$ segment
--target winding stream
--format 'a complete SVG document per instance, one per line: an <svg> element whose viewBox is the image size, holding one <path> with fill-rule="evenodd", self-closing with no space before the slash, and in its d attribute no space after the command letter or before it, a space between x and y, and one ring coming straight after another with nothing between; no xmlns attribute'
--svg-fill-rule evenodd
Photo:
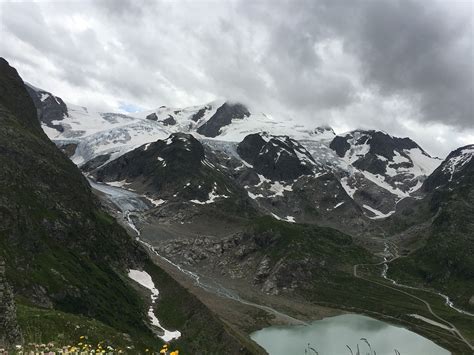
<svg viewBox="0 0 474 355"><path fill-rule="evenodd" d="M112 202L120 211L124 220L127 224L137 235L137 240L152 252L158 257L168 263L193 280L196 286L224 298L230 299L239 303L260 309L286 320L292 324L306 325L308 323L281 312L271 307L259 304L243 299L236 293L226 288L213 280L204 281L202 277L195 273L184 268L158 253L153 246L140 238L141 234L135 225L132 219L133 213L146 211L149 207L145 202L147 198L131 191L121 188L95 182L88 178L91 187L105 194L110 202Z"/></svg>
<svg viewBox="0 0 474 355"><path fill-rule="evenodd" d="M383 264L383 269L381 275L383 278L389 281L394 285L405 288L410 289L416 290L420 290L438 295L444 299L446 305L459 313L473 317L474 317L474 314L456 307L447 295L443 294L439 292L423 288L420 288L401 284L387 276L389 268L389 263L401 257L398 253L397 247L393 244L392 247L394 249L394 253L391 252L389 246L387 242L384 243Z"/></svg>
<svg viewBox="0 0 474 355"><path fill-rule="evenodd" d="M380 344L377 350L377 354L394 354L393 344L402 344L407 345L407 339L414 339L412 350L401 354L450 354L446 350L441 348L429 340L403 328L393 326L383 322L359 315L346 315L328 318L308 324L276 310L270 307L254 303L243 299L236 293L211 280L205 281L197 274L184 268L159 254L153 246L140 238L140 232L136 227L132 219L133 213L138 213L146 210L150 207L146 202L146 197L125 189L95 182L89 179L89 182L93 188L104 193L107 197L120 211L124 220L137 235L137 240L160 258L170 264L188 277L192 279L197 286L216 295L264 310L299 326L275 327L266 328L251 335L252 339L264 347L272 355L301 353L292 351L280 352L283 345L276 347L270 344L281 344L282 338L285 344L296 344L303 347L301 354L305 354L304 350L311 351L307 346L311 339L317 339L321 351L326 347L331 348L332 343L340 343L341 333L336 333L331 339L330 335L332 329L338 329L340 325L340 319L351 320L352 324L358 324L357 328L364 329L365 333L353 333L356 328L346 327L344 331L351 335L346 339L360 340L370 337L369 341L374 341L385 331L389 331L379 339L390 339L389 335L394 337L400 335L399 341L390 343L390 352L384 344ZM470 313L455 307L449 297L441 293L400 284L388 277L389 263L400 257L394 245L394 254L390 250L390 246L385 242L383 261L375 265L383 265L381 276L396 287L426 291L437 294L445 299L446 305L460 313L470 316L474 316ZM413 316L433 325L447 328L454 333L472 349L472 345L462 336L453 324L438 316L432 311L429 303L415 296L394 288L392 289L406 294L423 302L434 316L439 319L442 323L417 315ZM343 350L331 351L326 350L320 354L331 354L336 353L349 354L349 348L356 355L356 348L348 347ZM362 265L354 265L354 277L364 278L357 273L357 268ZM369 332L370 329L377 330L375 333ZM361 325L370 324L369 328ZM391 287L380 283L383 287ZM421 351L415 349L426 349Z"/></svg>

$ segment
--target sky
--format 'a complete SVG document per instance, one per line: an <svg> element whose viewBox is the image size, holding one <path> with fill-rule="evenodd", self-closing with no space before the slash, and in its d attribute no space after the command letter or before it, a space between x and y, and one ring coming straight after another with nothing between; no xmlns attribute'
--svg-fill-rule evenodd
<svg viewBox="0 0 474 355"><path fill-rule="evenodd" d="M358 128L383 130L393 135L412 138L431 154L443 157L454 148L474 142L474 0L272 0L154 1L150 0L40 1L0 1L0 55L15 66L24 80L61 97L68 102L103 111L132 111L155 108L161 106L181 107L203 104L219 98L242 102L253 111L260 111L284 119L291 119L311 127L330 125L338 133Z"/></svg>

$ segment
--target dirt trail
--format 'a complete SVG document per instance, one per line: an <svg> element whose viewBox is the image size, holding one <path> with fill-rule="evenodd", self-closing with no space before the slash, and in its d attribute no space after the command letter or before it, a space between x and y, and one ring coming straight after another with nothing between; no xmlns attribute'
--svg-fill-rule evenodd
<svg viewBox="0 0 474 355"><path fill-rule="evenodd" d="M434 312L429 302L415 295L400 289L401 288L407 288L426 292L430 292L447 298L447 306L461 313L470 315L469 313L455 308L446 296L439 293L424 289L401 284L397 283L395 280L389 279L386 275L388 268L388 264L403 256L398 255L397 247L392 242L392 247L394 251L393 256L390 260L386 260L387 251L389 247L386 241L384 253L385 252L384 260L378 263L370 264L357 264L353 266L353 273L354 277L379 285L392 290L403 294L424 304L431 315L449 327L451 332L460 340L466 344L471 350L474 350L474 346L468 341L454 325ZM379 266L384 264L384 269L382 273L383 278L392 282L393 286L387 284L383 282L379 282L359 275L358 268L364 266Z"/></svg>

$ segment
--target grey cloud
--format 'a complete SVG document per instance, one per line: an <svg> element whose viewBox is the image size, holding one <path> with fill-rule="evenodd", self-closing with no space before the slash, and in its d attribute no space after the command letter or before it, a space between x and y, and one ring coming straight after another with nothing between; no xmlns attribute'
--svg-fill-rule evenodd
<svg viewBox="0 0 474 355"><path fill-rule="evenodd" d="M239 0L217 1L164 1L100 0L102 1L1 4L2 35L13 45L5 51L7 57L31 69L41 56L41 67L29 71L46 83L48 74L54 81L68 82L71 95L89 96L91 102L97 102L97 93L109 98L108 104L126 102L149 108L163 104L188 105L219 97L242 101L260 109L314 124L327 123L349 128L368 127L408 133L402 127L406 119L450 127L449 135L464 129L473 130L473 12L453 10L447 2L415 0L353 0L289 0L259 1ZM72 31L67 26L73 15L79 15L92 24L90 28ZM34 77L25 79L35 83Z"/></svg>

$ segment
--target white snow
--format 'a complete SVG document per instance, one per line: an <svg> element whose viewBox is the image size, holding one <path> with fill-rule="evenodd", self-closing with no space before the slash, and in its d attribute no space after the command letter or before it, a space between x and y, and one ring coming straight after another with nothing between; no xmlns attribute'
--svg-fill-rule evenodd
<svg viewBox="0 0 474 355"><path fill-rule="evenodd" d="M147 196L144 197L149 201L156 207L163 204L167 202L167 200L159 199L153 199Z"/></svg>
<svg viewBox="0 0 474 355"><path fill-rule="evenodd" d="M249 197L253 199L261 198L265 197L261 194L253 194L252 192L248 191L247 192Z"/></svg>
<svg viewBox="0 0 474 355"><path fill-rule="evenodd" d="M262 175L261 174L257 174L259 178L260 182L256 184L255 187L259 187L260 186L264 183L266 182L270 182L272 181L266 178Z"/></svg>
<svg viewBox="0 0 474 355"><path fill-rule="evenodd" d="M43 130L50 139L53 139L59 136L60 134L60 132L59 131L44 124L41 125L41 126Z"/></svg>
<svg viewBox="0 0 474 355"><path fill-rule="evenodd" d="M442 163L441 159L435 158L430 157L425 154L418 148L403 151L408 155L409 155L413 163L417 170L414 171L415 175L424 175L428 176Z"/></svg>
<svg viewBox="0 0 474 355"><path fill-rule="evenodd" d="M357 189L353 187L351 187L348 183L348 177L343 177L340 181L341 184L344 189L348 195L352 198L354 197L354 195L357 191Z"/></svg>
<svg viewBox="0 0 474 355"><path fill-rule="evenodd" d="M163 330L164 334L160 338L166 342L168 342L174 339L178 339L182 334L178 331L171 331L167 330L161 325L159 321L155 315L153 310L153 306L158 298L159 292L155 286L153 281L150 275L145 271L136 270L130 269L128 274L129 278L130 278L151 291L151 305L148 311L148 315L151 321L152 325L158 327Z"/></svg>
<svg viewBox="0 0 474 355"><path fill-rule="evenodd" d="M273 182L269 189L271 191L275 194L269 197L283 196L284 191L293 191L292 189L292 185L284 185L280 182L278 181L274 181L276 182Z"/></svg>
<svg viewBox="0 0 474 355"><path fill-rule="evenodd" d="M270 214L274 217L274 218L278 220L282 220L282 218L281 218L275 214L273 213Z"/></svg>
<svg viewBox="0 0 474 355"><path fill-rule="evenodd" d="M118 181L106 182L106 184L114 187L123 187L128 184L125 179L121 181Z"/></svg>
<svg viewBox="0 0 474 355"><path fill-rule="evenodd" d="M215 182L212 190L208 195L208 200L203 202L204 201L194 200L190 200L190 202L197 204L201 204L201 205L214 203L216 199L221 198L227 199L231 196L224 195L220 195L216 193L217 189L217 185Z"/></svg>
<svg viewBox="0 0 474 355"><path fill-rule="evenodd" d="M49 93L43 92L41 94L40 101L44 102L50 95Z"/></svg>
<svg viewBox="0 0 474 355"><path fill-rule="evenodd" d="M443 167L443 171L448 173L450 176L449 181L451 181L455 173L458 171L466 164L471 160L474 154L474 145L465 148L461 150L461 151L458 155L451 158L446 163Z"/></svg>
<svg viewBox="0 0 474 355"><path fill-rule="evenodd" d="M401 198L403 198L408 196L408 194L397 188L393 187L385 181L384 177L380 175L371 173L366 171L361 171L364 176L369 180L373 182L384 189L396 195Z"/></svg>
<svg viewBox="0 0 474 355"><path fill-rule="evenodd" d="M346 202L344 201L341 202L335 205L333 209L335 209L339 207Z"/></svg>
<svg viewBox="0 0 474 355"><path fill-rule="evenodd" d="M375 209L370 206L364 204L363 207L376 215L372 217L368 217L368 218L373 219L379 219L386 218L392 215L396 211L391 211L385 214Z"/></svg>
<svg viewBox="0 0 474 355"><path fill-rule="evenodd" d="M295 217L291 216L286 216L286 218L284 220L288 222L295 223Z"/></svg>

